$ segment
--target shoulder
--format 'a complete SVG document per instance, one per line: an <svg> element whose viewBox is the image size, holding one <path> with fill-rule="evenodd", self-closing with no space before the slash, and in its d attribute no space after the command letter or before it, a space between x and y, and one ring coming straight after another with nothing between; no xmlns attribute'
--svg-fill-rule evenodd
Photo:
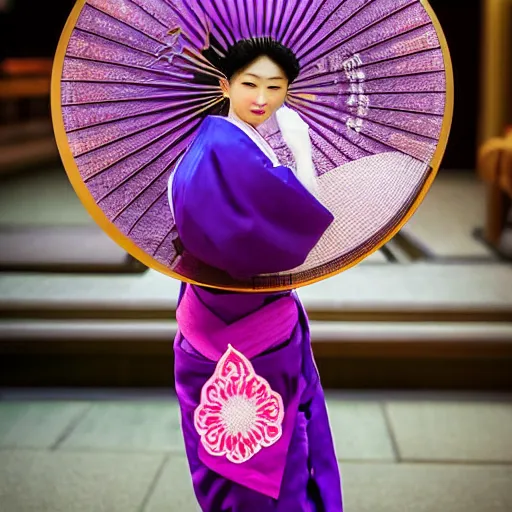
<svg viewBox="0 0 512 512"><path fill-rule="evenodd" d="M229 132L236 127L233 126L231 122L224 118L219 116L207 116L202 122L198 134L199 135L208 133L207 134L211 135L217 132Z"/></svg>
<svg viewBox="0 0 512 512"><path fill-rule="evenodd" d="M240 130L224 117L216 116L207 116L203 122L199 132L200 136L208 137L213 142L217 144L228 144L234 134L238 134Z"/></svg>

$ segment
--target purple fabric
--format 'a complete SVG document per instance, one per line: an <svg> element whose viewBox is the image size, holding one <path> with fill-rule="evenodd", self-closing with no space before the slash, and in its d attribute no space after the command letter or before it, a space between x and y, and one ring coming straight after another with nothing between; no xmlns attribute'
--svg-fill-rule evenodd
<svg viewBox="0 0 512 512"><path fill-rule="evenodd" d="M272 388L282 396L285 407L285 421L282 438L274 445L261 451L251 460L241 465L216 462L215 470L210 469L214 462L206 457L193 423L194 412L199 403L202 387L215 371L215 364L194 351L183 335L179 333L175 341L175 368L176 390L181 407L182 426L195 493L202 510L206 512L260 512L319 511L342 512L340 476L329 425L323 392L312 356L307 318L299 299L292 294L299 316L290 340L250 359L256 373L268 381ZM275 319L265 316L266 307L255 312L262 320L261 331L275 323ZM226 297L210 294L210 309L217 296L222 304ZM252 305L247 313L253 312Z"/></svg>
<svg viewBox="0 0 512 512"><path fill-rule="evenodd" d="M233 322L242 318L246 315L253 312L267 304L285 296L289 296L291 292L285 292L281 294L249 293L242 294L210 289L206 289L195 285L193 288L200 301L210 309L214 311L217 316L227 323Z"/></svg>
<svg viewBox="0 0 512 512"><path fill-rule="evenodd" d="M298 319L297 309L292 296L284 297L233 322L226 322L219 317L202 303L192 287L189 287L177 311L176 316L180 331L196 350L205 357L215 362L219 360L226 351L229 344L242 353L249 359L270 348L274 345L285 342L290 338ZM265 329L260 327L265 320ZM242 296L241 301L246 297Z"/></svg>
<svg viewBox="0 0 512 512"><path fill-rule="evenodd" d="M211 116L204 121L196 139L177 168L173 183L173 201L176 226L183 245L191 254L208 265L224 270L235 278L249 278L255 275L285 271L301 265L333 220L331 213L306 190L289 168L280 166L276 168L251 139L240 129L222 118Z"/></svg>
<svg viewBox="0 0 512 512"><path fill-rule="evenodd" d="M290 296L280 298L265 307L250 312L240 320L229 323L224 322L202 303L192 287L188 287L176 313L180 332L196 351L213 362L217 362L231 345L249 359L253 358L275 346L290 339L298 322L298 312L295 300ZM236 466L226 460L211 456L199 444L199 458L209 468L231 480L278 499L288 450L297 412L299 395L301 386L299 382L299 386L292 395L287 405L282 438L278 443L257 454L254 458L240 466ZM244 297L234 296L243 302Z"/></svg>

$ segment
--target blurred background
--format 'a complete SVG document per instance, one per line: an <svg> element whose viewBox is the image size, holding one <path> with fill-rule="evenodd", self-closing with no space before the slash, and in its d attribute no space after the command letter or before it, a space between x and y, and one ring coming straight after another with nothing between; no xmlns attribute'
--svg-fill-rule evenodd
<svg viewBox="0 0 512 512"><path fill-rule="evenodd" d="M299 291L311 319L314 351L324 385L344 480L347 512L402 512L512 512L512 0L431 0L431 4L445 32L453 61L456 101L450 141L436 183L413 218L390 243L352 270ZM75 195L61 166L52 130L49 106L50 79L53 54L74 1L0 0L0 512L86 511L196 511L186 466L173 387L172 341L176 328L174 318L179 283L145 268L112 242L93 222Z"/></svg>

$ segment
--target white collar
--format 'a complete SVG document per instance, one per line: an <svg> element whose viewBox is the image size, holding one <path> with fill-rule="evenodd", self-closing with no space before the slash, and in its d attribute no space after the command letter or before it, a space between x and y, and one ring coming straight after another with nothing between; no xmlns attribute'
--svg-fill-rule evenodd
<svg viewBox="0 0 512 512"><path fill-rule="evenodd" d="M272 148L264 138L254 127L243 121L234 113L230 113L225 119L241 129L243 131L254 141L259 148L272 162L274 167L281 165L275 153Z"/></svg>

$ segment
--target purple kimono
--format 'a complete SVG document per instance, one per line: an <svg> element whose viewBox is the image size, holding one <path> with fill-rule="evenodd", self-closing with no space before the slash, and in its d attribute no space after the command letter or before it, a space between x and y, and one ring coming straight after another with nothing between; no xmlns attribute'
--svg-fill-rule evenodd
<svg viewBox="0 0 512 512"><path fill-rule="evenodd" d="M175 378L187 455L196 496L203 512L320 512L342 512L340 476L328 420L324 396L312 354L308 320L302 304L294 292L263 294L221 292L183 284L177 314L179 331L175 341ZM172 200L178 232L185 248L198 259L238 277L288 270L302 263L332 221L332 216L299 182L291 170L274 164L249 135L225 119L210 117L204 122L197 138L179 165L172 182Z"/></svg>

